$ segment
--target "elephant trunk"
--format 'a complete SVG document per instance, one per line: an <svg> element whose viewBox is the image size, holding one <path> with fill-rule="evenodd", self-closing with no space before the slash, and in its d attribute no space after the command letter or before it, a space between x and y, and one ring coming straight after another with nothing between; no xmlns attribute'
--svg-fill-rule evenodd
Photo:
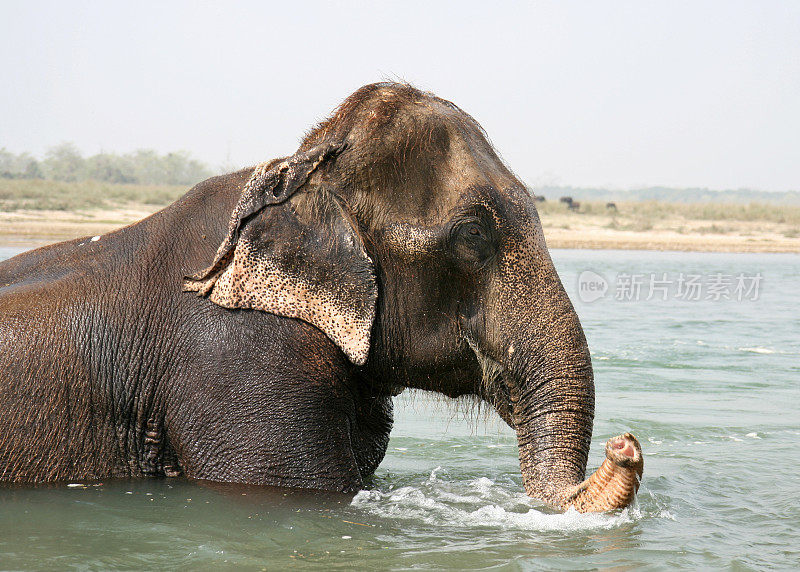
<svg viewBox="0 0 800 572"><path fill-rule="evenodd" d="M557 506L563 506L576 487L584 478L591 439L594 413L594 387L591 363L585 341L576 348L544 348L544 364L534 364L521 376L513 376L523 381L510 387L513 423L517 433L521 471L526 493Z"/></svg>
<svg viewBox="0 0 800 572"><path fill-rule="evenodd" d="M561 508L573 507L582 512L622 508L631 502L638 486L642 468L640 447L633 436L627 434L608 441L606 463L592 476L584 481L592 434L594 411L594 385L591 361L585 337L577 316L561 284L554 280L549 284L550 300L555 300L548 311L527 315L524 320L512 325L505 321L506 332L523 332L522 336L517 336L517 347L507 342L502 345L504 379L510 403L504 415L517 432L521 472L526 491L529 495Z"/></svg>

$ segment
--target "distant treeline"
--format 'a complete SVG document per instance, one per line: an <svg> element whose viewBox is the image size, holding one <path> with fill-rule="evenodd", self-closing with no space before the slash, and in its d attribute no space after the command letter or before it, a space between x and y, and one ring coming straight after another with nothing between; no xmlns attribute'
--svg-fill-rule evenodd
<svg viewBox="0 0 800 572"><path fill-rule="evenodd" d="M48 149L43 158L38 159L29 153L14 154L0 147L0 179L40 179L63 182L97 181L103 183L145 185L192 185L222 171L234 170L230 168L213 169L182 151L161 155L153 150L144 149L125 154L105 153L85 157L73 143L64 143ZM652 187L622 191L595 188L545 185L532 185L535 194L557 201L561 196L569 196L578 201L651 201L681 203L763 203L800 205L800 191L776 192L743 189L718 191L705 188L683 188Z"/></svg>
<svg viewBox="0 0 800 572"><path fill-rule="evenodd" d="M66 182L94 181L112 183L152 185L190 185L206 179L213 174L212 170L205 164L192 158L187 152L181 151L160 155L156 151L145 149L126 154L102 153L85 157L73 143L64 143L48 149L41 160L26 152L19 154L11 153L4 148L0 149L0 178L9 179L42 179Z"/></svg>
<svg viewBox="0 0 800 572"><path fill-rule="evenodd" d="M760 191L744 189L730 190L712 190L705 188L685 188L681 189L662 187L652 187L622 191L581 187L559 186L541 186L531 185L534 193L544 197L548 200L557 200L561 197L568 196L576 200L591 201L629 201L633 202L652 201L675 203L763 203L795 205L800 205L800 191L775 192L771 191Z"/></svg>

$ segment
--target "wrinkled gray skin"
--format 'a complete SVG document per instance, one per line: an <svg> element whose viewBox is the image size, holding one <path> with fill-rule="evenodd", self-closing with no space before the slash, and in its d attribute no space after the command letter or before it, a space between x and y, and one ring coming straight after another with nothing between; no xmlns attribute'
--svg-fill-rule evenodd
<svg viewBox="0 0 800 572"><path fill-rule="evenodd" d="M5 481L36 481L145 475L179 475L210 480L348 491L357 490L383 457L391 424L391 396L406 387L426 388L451 396L474 395L491 403L517 434L524 487L530 495L561 506L584 476L592 429L594 398L592 369L584 333L550 259L531 192L501 163L476 121L450 103L399 84L376 84L360 89L305 139L297 156L202 183L173 205L142 222L92 242L84 239L29 252L0 265L0 474Z"/></svg>

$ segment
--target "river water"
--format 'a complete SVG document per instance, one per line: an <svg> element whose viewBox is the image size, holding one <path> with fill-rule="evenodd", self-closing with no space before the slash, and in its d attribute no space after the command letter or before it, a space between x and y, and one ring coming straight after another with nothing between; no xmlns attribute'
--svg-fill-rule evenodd
<svg viewBox="0 0 800 572"><path fill-rule="evenodd" d="M800 504L798 500L800 455L800 256L787 254L729 254L617 251L555 250L552 255L585 328L595 367L597 402L590 470L601 464L605 439L629 429L640 438L645 455L644 479L635 505L618 513L587 515L554 512L523 494L514 434L494 413L422 392L402 394L396 401L396 422L388 452L371 486L353 499L255 488L213 487L178 480L110 482L91 486L19 487L0 489L0 568L165 569L282 569L298 562L319 569L447 569L732 568L737 570L800 567ZM0 247L0 259L19 251Z"/></svg>

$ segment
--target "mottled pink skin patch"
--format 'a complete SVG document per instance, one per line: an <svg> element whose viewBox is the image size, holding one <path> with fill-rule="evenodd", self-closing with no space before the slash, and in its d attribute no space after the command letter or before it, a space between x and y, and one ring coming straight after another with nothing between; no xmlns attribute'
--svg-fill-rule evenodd
<svg viewBox="0 0 800 572"><path fill-rule="evenodd" d="M635 456L634 447L632 443L628 440L624 438L619 438L612 441L611 446L613 449L618 450L619 453L627 457L632 458Z"/></svg>

